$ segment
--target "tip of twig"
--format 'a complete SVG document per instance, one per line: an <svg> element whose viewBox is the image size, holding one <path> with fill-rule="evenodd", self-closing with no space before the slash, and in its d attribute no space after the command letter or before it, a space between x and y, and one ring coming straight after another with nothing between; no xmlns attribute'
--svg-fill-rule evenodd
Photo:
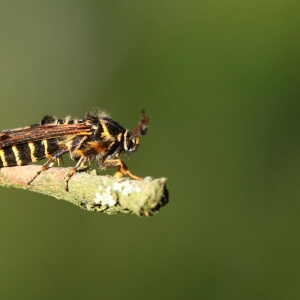
<svg viewBox="0 0 300 300"><path fill-rule="evenodd" d="M67 201L89 211L93 211L102 212L107 214L126 213L133 213L140 216L151 216L158 212L160 208L168 203L168 191L166 185L167 178L161 178L155 179L147 177L143 180L134 180L127 178L116 178L109 176L99 176L92 172L76 173L69 182L69 191L66 191L63 178L70 168L52 168L42 173L29 185L27 183L32 176L41 168L37 165L28 165L28 166L0 168L0 185L10 187L16 187L40 193L54 197L58 199Z"/></svg>

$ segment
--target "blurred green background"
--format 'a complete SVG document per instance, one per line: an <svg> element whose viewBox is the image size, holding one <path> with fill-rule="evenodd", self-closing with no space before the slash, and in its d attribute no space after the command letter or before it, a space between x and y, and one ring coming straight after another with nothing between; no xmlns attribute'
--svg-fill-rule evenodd
<svg viewBox="0 0 300 300"><path fill-rule="evenodd" d="M0 299L273 299L295 299L299 296L300 264L300 216L299 69L300 52L299 31L299 3L285 0L271 1L44 1L27 1L2 1L0 7L0 95L1 109L0 128L14 128L39 122L45 114L82 117L89 109L96 107L106 110L125 127L133 129L139 119L140 110L144 108L151 119L148 134L142 138L140 151L125 161L133 173L143 176L167 177L171 200L156 217L142 218L130 215L109 216L84 211L63 201L19 190L0 188Z"/></svg>

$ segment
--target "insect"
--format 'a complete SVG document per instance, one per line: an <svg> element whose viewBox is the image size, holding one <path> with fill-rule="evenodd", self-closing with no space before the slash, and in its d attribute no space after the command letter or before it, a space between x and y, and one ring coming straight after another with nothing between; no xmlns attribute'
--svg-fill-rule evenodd
<svg viewBox="0 0 300 300"><path fill-rule="evenodd" d="M143 179L130 172L126 165L118 156L122 153L131 154L139 148L140 136L146 134L148 127L149 118L145 116L144 110L142 111L140 120L136 128L132 132L124 128L110 117L104 113L98 112L90 112L82 119L74 119L67 117L64 119L57 119L48 115L43 118L40 124L34 124L27 127L0 131L0 167L20 166L46 158L49 159L28 183L29 184L40 174L44 171L52 167L64 154L69 153L71 158L76 161L76 165L65 175L65 189L68 190L68 182L73 175L82 167L96 159L100 169L111 168L119 168L113 176L120 177L127 175L134 179Z"/></svg>

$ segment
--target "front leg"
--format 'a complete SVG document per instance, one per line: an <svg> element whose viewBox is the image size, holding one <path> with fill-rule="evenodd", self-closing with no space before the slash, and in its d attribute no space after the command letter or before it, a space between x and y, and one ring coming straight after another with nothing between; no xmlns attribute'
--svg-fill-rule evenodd
<svg viewBox="0 0 300 300"><path fill-rule="evenodd" d="M105 168L118 168L118 170L114 175L114 177L120 178L121 177L124 175L127 175L134 179L138 180L142 180L144 178L142 177L137 176L133 174L132 174L124 162L120 159L107 159L109 160L99 161L98 162L100 167Z"/></svg>

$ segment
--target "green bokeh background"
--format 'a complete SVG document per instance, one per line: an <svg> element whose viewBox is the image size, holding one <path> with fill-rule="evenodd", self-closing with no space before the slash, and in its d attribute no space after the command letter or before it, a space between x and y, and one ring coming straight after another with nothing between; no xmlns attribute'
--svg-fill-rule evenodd
<svg viewBox="0 0 300 300"><path fill-rule="evenodd" d="M42 1L2 1L0 7L0 95L1 109L0 128L14 128L39 122L45 114L82 117L87 110L96 107L106 110L125 127L133 129L139 119L139 112L143 107L151 118L149 133L142 138L140 150L126 161L133 173L143 176L167 177L171 200L156 217L144 218L127 215L108 216L84 211L65 202L41 195L13 189L0 188L0 299L297 299L300 293L299 190L300 171L299 112L299 43L299 3L285 0L266 1Z"/></svg>

